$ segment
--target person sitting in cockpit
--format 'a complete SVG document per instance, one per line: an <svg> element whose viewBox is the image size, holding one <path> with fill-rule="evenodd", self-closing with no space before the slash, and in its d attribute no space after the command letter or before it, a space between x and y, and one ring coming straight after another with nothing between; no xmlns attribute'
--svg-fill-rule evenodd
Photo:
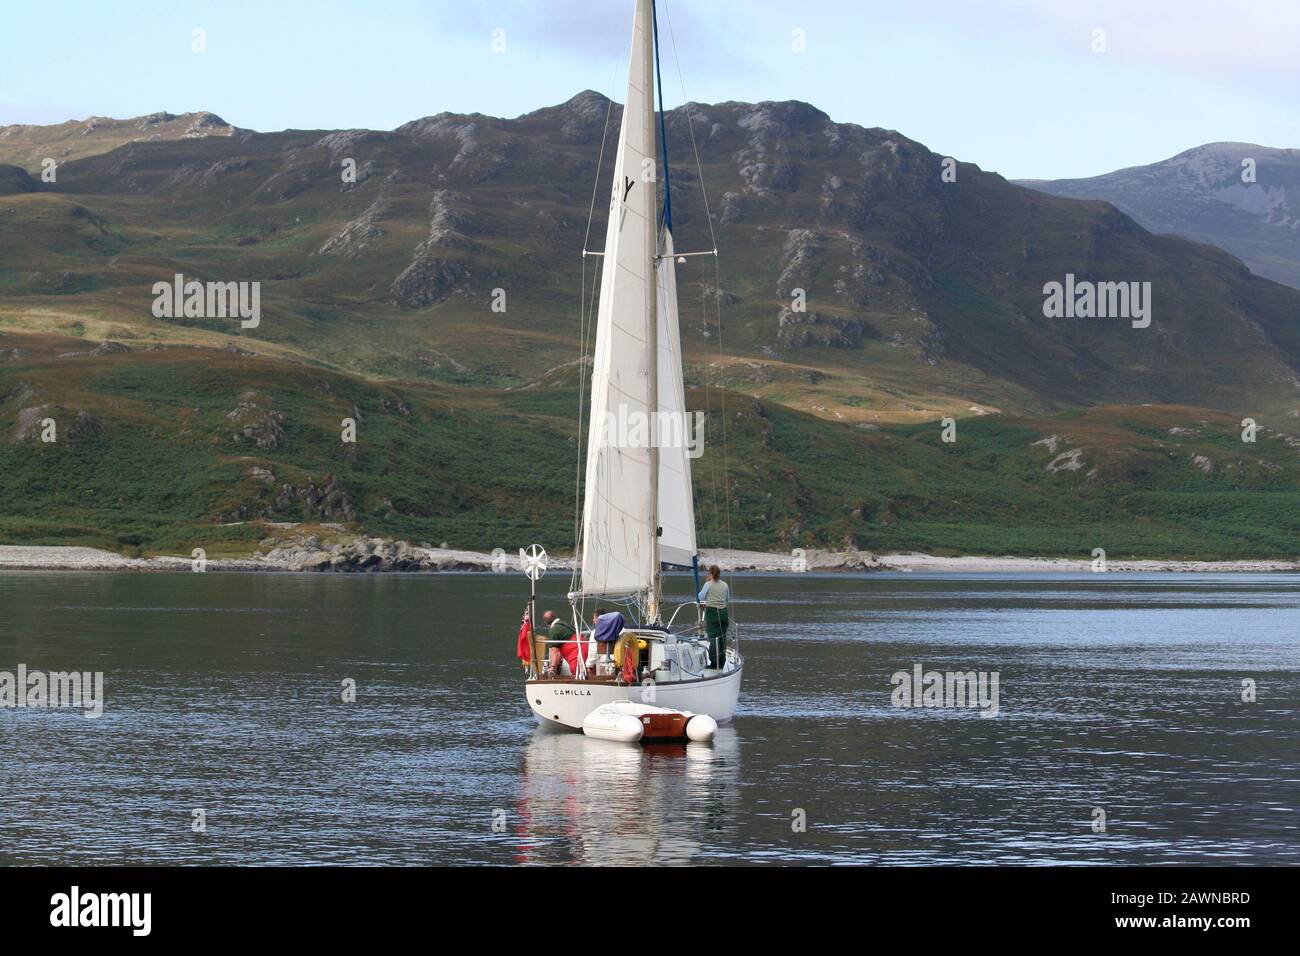
<svg viewBox="0 0 1300 956"><path fill-rule="evenodd" d="M560 670L561 661L565 660L564 648L570 643L574 643L575 631L568 623L559 618L556 612L552 610L546 610L541 619L546 629L548 653L551 673L558 675ZM574 660L576 666L576 645L574 651Z"/></svg>

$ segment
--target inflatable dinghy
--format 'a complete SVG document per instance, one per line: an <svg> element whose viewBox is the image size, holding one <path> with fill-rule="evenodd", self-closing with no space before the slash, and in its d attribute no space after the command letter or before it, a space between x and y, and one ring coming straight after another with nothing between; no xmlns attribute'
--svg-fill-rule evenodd
<svg viewBox="0 0 1300 956"><path fill-rule="evenodd" d="M717 729L717 722L707 714L695 714L689 711L678 711L626 701L615 701L600 706L591 711L583 721L583 733L588 736L624 743L707 742L712 740Z"/></svg>

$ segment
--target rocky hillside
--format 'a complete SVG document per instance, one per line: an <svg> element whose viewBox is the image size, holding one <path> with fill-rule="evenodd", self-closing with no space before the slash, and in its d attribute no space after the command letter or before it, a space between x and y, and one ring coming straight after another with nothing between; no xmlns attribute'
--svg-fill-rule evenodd
<svg viewBox="0 0 1300 956"><path fill-rule="evenodd" d="M4 129L0 147L0 542L103 546L125 554L248 556L281 525L307 523L345 535L509 552L538 539L556 552L572 546L574 474L583 440L573 421L586 366L578 358L585 227L594 202L593 244L603 235L608 169L596 169L603 137L616 135L620 109L592 92L516 119L438 114L389 130L248 132L205 114ZM806 103L694 104L667 119L676 243L683 252L721 248L721 263L691 257L678 270L689 407L707 412L706 454L697 466L696 510L704 546L1057 555L1224 558L1295 556L1300 538L1300 292L1253 274L1237 259L1208 245L1150 232L1109 203L1054 197L935 154L897 132L839 124ZM178 274L205 282L258 282L261 312L255 328L228 317L156 313L154 285ZM1045 315L1044 286L1070 277L1081 283L1150 283L1151 322ZM941 440L939 418L958 418L955 443ZM310 553L358 562L320 539ZM693 159L695 144L709 192L707 208ZM49 154L58 156L54 182L40 177ZM1257 423L1258 441L1243 441L1243 418Z"/></svg>
<svg viewBox="0 0 1300 956"><path fill-rule="evenodd" d="M1063 199L1017 186L963 163L948 182L942 157L894 131L837 123L806 103L702 104L671 111L668 134L678 248L711 249L710 219L722 253L719 283L708 258L690 259L681 271L683 330L690 382L728 387L833 420L879 424L1008 411L1037 413L1102 402L1172 402L1224 409L1289 423L1300 402L1300 293L1257 278L1222 251L1149 232L1107 204ZM575 367L583 240L603 134L616 134L619 108L589 91L561 105L511 119L439 113L388 131L291 131L263 134L185 117L8 129L0 139L0 159L38 174L40 153L66 140L96 144L93 155L68 154L53 185L0 197L0 326L124 341L238 347L368 375L493 387L525 388ZM221 318L154 318L152 285L178 272L203 280L260 282L264 316L255 330ZM1145 330L1119 319L1046 318L1043 286L1069 274L1093 282L1151 282L1154 320ZM711 201L706 215L691 144L697 145ZM605 180L600 181L593 237L603 230ZM505 294L506 311L493 311L497 289ZM802 289L807 310L792 307Z"/></svg>
<svg viewBox="0 0 1300 956"><path fill-rule="evenodd" d="M176 115L163 111L132 119L121 120L104 117L92 117L49 126L17 124L0 127L0 161L39 171L47 159L59 164L104 153L128 143L160 142L216 136L230 137L237 131L214 113L199 112Z"/></svg>
<svg viewBox="0 0 1300 956"><path fill-rule="evenodd" d="M1279 149L1240 143L1215 143L1193 148L1164 161L1089 178L1054 180L1025 180L1023 184L1058 196L1109 201L1153 232L1173 234L1216 245L1238 256L1259 275L1300 289L1300 149Z"/></svg>

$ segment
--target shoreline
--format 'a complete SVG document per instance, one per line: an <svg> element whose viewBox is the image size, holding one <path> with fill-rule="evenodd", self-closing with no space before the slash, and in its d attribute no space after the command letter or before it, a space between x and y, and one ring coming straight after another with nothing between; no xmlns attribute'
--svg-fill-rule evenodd
<svg viewBox="0 0 1300 956"><path fill-rule="evenodd" d="M437 573L442 572L519 573L517 555L422 547L374 538L361 538L325 549L312 540L296 542L245 558L206 559L205 570L271 573ZM701 552L701 566L717 563L728 573L933 573L937 574L1042 573L1092 573L1093 559L998 556L937 556L914 552L876 554L862 551L841 552L807 549L798 557L788 554L746 551L705 550ZM128 558L112 552L87 547L0 545L0 571L130 571L146 573L193 573L196 569L192 558L171 556ZM1107 560L1106 572L1151 573L1300 573L1300 560L1252 559L1216 561L1142 560ZM549 559L550 571L572 570L572 556Z"/></svg>

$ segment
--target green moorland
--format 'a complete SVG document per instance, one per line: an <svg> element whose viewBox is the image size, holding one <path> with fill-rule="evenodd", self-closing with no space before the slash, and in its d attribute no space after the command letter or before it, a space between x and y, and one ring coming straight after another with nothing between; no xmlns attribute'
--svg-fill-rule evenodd
<svg viewBox="0 0 1300 956"><path fill-rule="evenodd" d="M336 522L353 531L477 549L512 548L537 540L559 553L571 548L574 512L576 377L553 376L542 386L510 391L418 384L379 384L327 369L224 350L181 347L95 354L93 342L65 337L0 335L0 459L0 539L7 543L95 545L128 554L186 554L201 545L213 555L249 554L273 528L265 522ZM854 546L874 551L1087 556L1097 546L1118 557L1220 559L1300 556L1300 466L1293 437L1262 429L1255 443L1242 442L1238 417L1181 406L1106 406L1047 419L991 415L958 421L956 443L943 443L938 423L874 427L833 422L745 395L693 388L687 404L709 412L705 455L694 465L702 546L726 545L741 547ZM341 442L341 421L357 420L356 445ZM57 442L41 442L41 419L55 420Z"/></svg>
<svg viewBox="0 0 1300 956"><path fill-rule="evenodd" d="M0 128L0 543L93 544L132 554L249 554L284 521L487 550L538 541L561 553L573 542L580 295L593 279L580 253L602 238L612 151L596 167L619 108L592 92L515 119L437 113L390 130L300 130L255 134L203 113ZM678 266L682 344L691 404L710 411L707 452L695 467L702 543L770 550L801 546L964 553L1172 558L1293 558L1300 549L1300 292L1260 278L1220 249L1146 231L1109 205L1035 193L964 162L947 182L939 155L896 131L838 123L806 103L696 104L667 115L675 236L680 252L720 249L720 262L693 256ZM258 282L263 315L254 329L225 318L155 316L153 285L178 273L205 281ZM1151 324L1045 316L1043 286L1070 274L1088 282L1150 282ZM1240 440L1245 416L1261 423L1258 442ZM940 441L942 418L957 418L957 442ZM340 441L343 418L357 420L357 443ZM708 205L687 148L697 141ZM57 159L57 179L41 179L46 159ZM40 440L50 418L58 441Z"/></svg>

